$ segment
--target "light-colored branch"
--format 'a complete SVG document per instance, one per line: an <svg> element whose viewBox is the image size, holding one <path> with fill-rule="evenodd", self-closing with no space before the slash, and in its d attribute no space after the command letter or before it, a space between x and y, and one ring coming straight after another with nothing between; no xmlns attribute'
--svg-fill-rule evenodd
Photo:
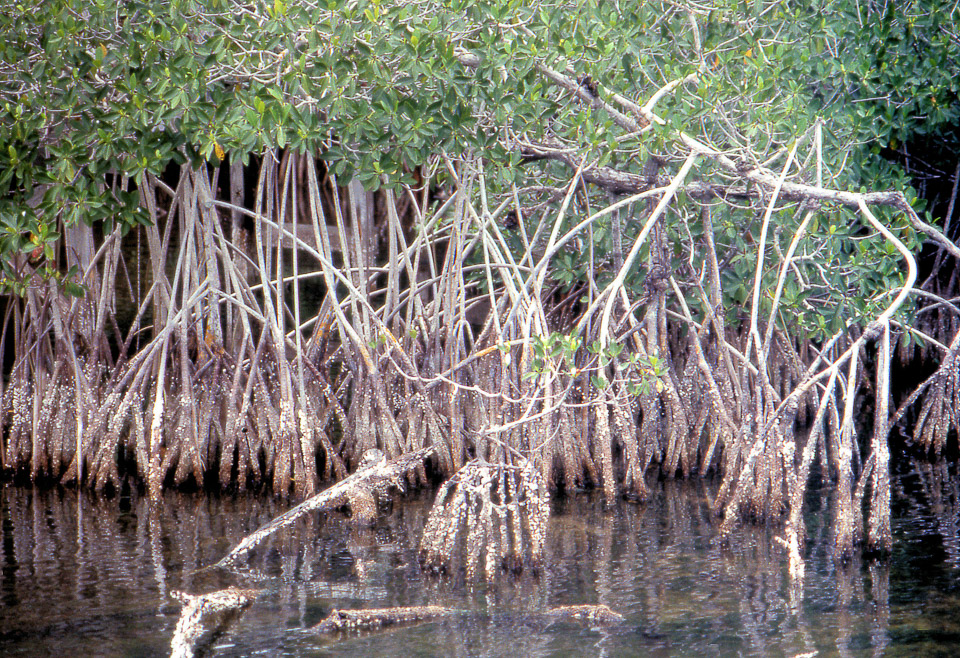
<svg viewBox="0 0 960 658"><path fill-rule="evenodd" d="M373 449L364 454L359 469L352 475L322 492L310 498L261 527L245 538L213 567L231 568L257 544L277 531L292 524L305 515L314 511L335 509L348 504L354 517L369 521L375 519L376 509L371 507L375 494L384 492L389 486L398 486L403 475L417 466L434 451L434 447L427 447L401 456L389 462L380 450Z"/></svg>
<svg viewBox="0 0 960 658"><path fill-rule="evenodd" d="M260 591L233 587L201 595L192 595L184 592L174 591L170 595L184 605L171 644L171 658L190 658L204 654L221 634L242 615L243 611L252 603Z"/></svg>

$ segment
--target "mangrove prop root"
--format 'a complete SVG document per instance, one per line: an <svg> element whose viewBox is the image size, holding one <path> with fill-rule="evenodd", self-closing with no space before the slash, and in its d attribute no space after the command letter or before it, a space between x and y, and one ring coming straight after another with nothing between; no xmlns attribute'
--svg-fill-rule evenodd
<svg viewBox="0 0 960 658"><path fill-rule="evenodd" d="M551 187L513 197L518 227L523 228L522 210L539 226L514 255L486 207L489 198L480 157L445 163L457 175L456 192L433 211L425 178L398 200L385 190L378 198L353 184L341 188L329 168L281 149L262 159L251 208L242 207L242 168L231 168L230 204L220 198L207 167L183 167L175 190L148 175L113 181L136 186L151 222L124 238L118 225L109 236L82 222L66 227L55 267L82 271L88 294L74 300L54 281L7 297L0 341L16 359L0 382L0 471L115 490L133 467L154 500L165 485L198 486L216 477L221 487L269 487L278 495L313 496L319 457L329 475L346 476L340 454L351 463L369 448L381 447L389 459L415 447L434 446L439 475L450 478L470 455L485 458L499 467L475 481L468 471L447 488L424 537L424 552L442 566L466 544L466 571L491 573L536 557L547 487L601 486L606 500L647 497L644 474L653 465L669 476L716 470L724 479L715 507L724 518L723 535L737 520L777 519L790 499L802 505L806 473L783 451L794 450L793 418L817 397L830 398L816 425L822 471L841 476L840 551L863 534L862 491L871 485L871 544L888 545L887 437L876 436L876 468L851 499L849 481L865 445L841 423L837 390L853 391L842 406L845 420L861 391L856 370L825 392L821 381L879 336L880 321L841 333L816 350L779 316L777 291L765 325L758 317L767 246L760 241L749 331L740 313L724 312L720 264L736 254L714 242L709 205L702 206L703 241L671 242L663 214L698 158L709 158L747 185L771 191L763 232L779 200L823 200L859 207L864 218L901 252L909 267L908 282L882 317L888 319L915 282L915 261L905 247L874 218L865 203L889 204L907 213L910 223L958 256L957 246L917 218L901 193L856 194L791 183L762 167L743 171L731 158L681 133L689 158L667 187L660 187L657 164L637 197L621 199L568 230L567 204L598 179L580 166L561 208ZM600 256L566 292L555 275L560 261L595 219L647 198L645 226L622 261L612 283L598 287ZM956 334L940 369L927 383L914 438L936 454L960 423L960 335ZM256 531L220 563L230 563L263 538L311 510L349 504L357 518L373 518L376 501L372 488L346 481ZM588 373L602 374L585 346L594 339L628 348L612 362L615 385L598 390ZM325 292L319 314L303 323L298 290L321 275ZM683 269L671 271L670 252L676 248L709 265L707 288ZM534 368L531 347L548 336L568 339L563 355ZM788 251L769 264L810 289L792 255L805 230L805 219ZM643 246L651 256L642 295L624 278ZM519 474L517 453L538 463L537 494ZM668 279L686 321L667 313ZM118 293L131 297L133 316L118 317ZM696 319L684 299L696 288L702 301ZM581 90L578 82L550 71L554 83ZM385 261L376 236L389 231L390 252ZM481 428L504 427L497 441L484 441ZM407 481L426 482L421 458ZM487 277L479 288L465 268ZM593 288L586 306L574 301ZM552 147L543 157L568 157ZM939 335L948 337L945 317Z"/></svg>
<svg viewBox="0 0 960 658"><path fill-rule="evenodd" d="M193 595L177 591L171 592L171 596L184 604L171 644L171 658L190 658L204 654L207 648L241 616L243 612L259 594L259 590L243 589L233 587L201 595Z"/></svg>
<svg viewBox="0 0 960 658"><path fill-rule="evenodd" d="M258 543L280 529L290 525L306 514L315 511L336 509L345 505L350 507L353 517L366 522L373 522L376 518L376 502L378 496L385 496L391 487L403 488L404 474L418 466L434 450L428 447L402 455L389 462L380 450L372 449L365 452L357 471L337 484L312 497L264 525L245 538L213 567L230 568Z"/></svg>

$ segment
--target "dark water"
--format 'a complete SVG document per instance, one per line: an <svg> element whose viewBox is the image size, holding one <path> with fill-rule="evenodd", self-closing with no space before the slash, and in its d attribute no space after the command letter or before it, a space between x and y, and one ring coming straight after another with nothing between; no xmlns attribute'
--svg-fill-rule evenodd
<svg viewBox="0 0 960 658"><path fill-rule="evenodd" d="M156 508L137 496L100 499L72 492L44 492L7 485L0 488L0 656L151 656L167 654L181 606L168 595L175 589L198 593L236 584L263 589L262 595L216 646L216 655L500 656L633 655L671 656L726 655L777 656L960 655L960 480L944 466L911 465L894 480L896 547L890 562L836 569L829 555L829 492L814 492L807 521L810 534L804 597L796 606L791 601L782 552L768 531L744 528L727 548L720 546L707 504L712 489L702 482L662 483L653 502L643 507L627 505L605 514L596 496L569 497L555 503L547 545L548 567L536 578L528 576L470 588L425 576L414 559L430 501L425 497L400 499L376 528L356 528L336 517L316 517L280 534L250 558L255 571L243 577L194 570L217 561L239 539L284 509L280 503L263 499L169 496ZM309 630L333 608L363 608L424 604L448 605L464 611L454 618L376 633L338 637L323 636ZM556 605L602 602L627 617L626 623L604 629L569 621L551 623L537 613Z"/></svg>

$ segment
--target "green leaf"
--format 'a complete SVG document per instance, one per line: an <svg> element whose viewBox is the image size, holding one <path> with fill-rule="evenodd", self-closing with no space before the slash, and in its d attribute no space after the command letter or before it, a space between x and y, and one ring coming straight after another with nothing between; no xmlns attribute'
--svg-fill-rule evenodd
<svg viewBox="0 0 960 658"><path fill-rule="evenodd" d="M608 387L608 382L606 378L602 376L592 375L590 378L591 384L598 390L604 390Z"/></svg>

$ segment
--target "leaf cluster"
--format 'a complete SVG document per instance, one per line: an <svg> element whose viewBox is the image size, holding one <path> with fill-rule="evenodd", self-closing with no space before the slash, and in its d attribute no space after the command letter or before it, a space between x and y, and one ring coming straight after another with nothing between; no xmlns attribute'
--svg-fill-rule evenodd
<svg viewBox="0 0 960 658"><path fill-rule="evenodd" d="M64 226L80 221L125 229L145 221L135 184L143 174L158 176L170 165L241 159L274 147L317 152L342 179L356 176L370 189L409 182L411 169L437 155L475 152L482 156L489 188L508 195L514 187L560 185L569 179L570 168L552 159L530 165L521 158L522 145L549 140L576 160L640 176L653 161L666 177L687 149L677 137L683 130L748 166L781 164L787 148L824 116L831 121L818 166L823 184L856 189L894 171L872 152L901 143L913 133L957 124L957 76L949 74L959 44L947 2L920 0L905 3L793 3L771 0L748 3L720 0L707 6L659 2L604 2L597 0L416 0L396 3L385 0L163 0L136 0L119 5L101 0L16 0L0 18L0 253L7 281L29 280L28 253L51 258ZM842 211L837 217L838 234L818 234L832 247L808 254L809 264L823 256L831 296L863 279L870 259L896 261L864 239L855 250L840 243L861 230ZM723 208L721 241L731 303L745 299L742 286L755 258L745 240L757 232L758 206ZM614 93L642 104L665 85L698 74L662 98L656 109L667 125L643 134L623 126L604 107ZM587 277L581 249L561 254L553 275L567 286ZM599 262L606 262L613 247L609 218L596 223L590 236ZM737 177L705 162L696 171L701 182L738 186ZM597 104L548 80L543 66L575 78ZM700 228L677 212L667 222L677 244ZM785 241L799 220L789 208L775 217ZM812 148L792 178L813 183ZM880 289L894 284L895 273L886 266L871 270ZM798 304L819 294L814 287L787 291ZM584 209L604 203L606 193L588 189ZM635 218L625 218L624 238L637 234ZM672 255L679 268L690 255L680 248ZM881 186L906 185L904 177ZM638 291L641 278L627 283Z"/></svg>

